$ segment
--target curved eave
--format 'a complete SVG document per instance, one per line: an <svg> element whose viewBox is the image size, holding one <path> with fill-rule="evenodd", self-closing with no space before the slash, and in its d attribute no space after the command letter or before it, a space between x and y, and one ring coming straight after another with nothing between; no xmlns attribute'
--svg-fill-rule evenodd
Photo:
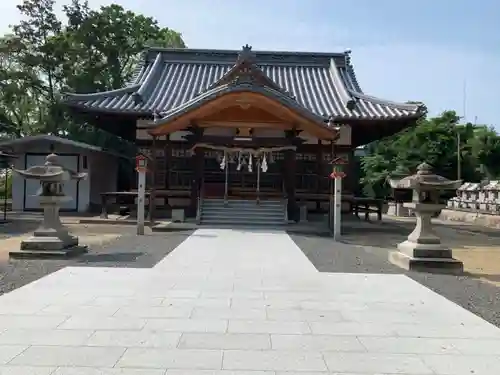
<svg viewBox="0 0 500 375"><path fill-rule="evenodd" d="M411 113L399 115L393 116L395 115L359 116L355 115L345 116L331 116L330 118L334 123L355 122L361 122L366 121L375 122L379 121L396 122L404 121L417 120L425 116L427 112L426 110Z"/></svg>
<svg viewBox="0 0 500 375"><path fill-rule="evenodd" d="M162 118L156 121L156 125L160 126L173 120L195 109L199 108L205 104L222 96L227 94L249 92L263 95L269 97L294 110L304 117L312 121L327 127L324 117L315 114L303 107L293 99L275 90L268 87L256 86L249 84L243 84L237 85L225 84L206 92L176 108L164 113Z"/></svg>
<svg viewBox="0 0 500 375"><path fill-rule="evenodd" d="M399 103L364 94L350 89L347 90L352 97L356 106L361 105L375 107L385 107L387 111L396 113L394 115L376 116L370 118L387 120L394 119L410 119L415 118L417 119L426 115L427 111L426 106L422 103L417 104Z"/></svg>
<svg viewBox="0 0 500 375"><path fill-rule="evenodd" d="M158 74L161 73L162 59L161 53L158 53L153 63L149 66L144 65L134 73L133 82L127 86L122 88L113 90L96 93L83 94L69 93L63 93L63 104L72 107L92 111L104 113L122 113L126 112L136 114L144 114L145 110L134 110L133 108L125 111L120 108L115 109L111 108L102 108L102 103L112 100L118 97L122 97L121 101L133 100L139 108L145 94L150 88L156 84L155 80L158 78Z"/></svg>
<svg viewBox="0 0 500 375"><path fill-rule="evenodd" d="M138 109L109 108L103 107L96 107L89 105L85 103L71 102L63 102L63 104L72 109L75 113L88 114L93 114L100 115L98 114L107 115L115 115L117 116L122 115L126 115L136 117L149 117L153 116L154 112L153 110L146 110L142 108Z"/></svg>
<svg viewBox="0 0 500 375"><path fill-rule="evenodd" d="M400 103L383 99L363 93L360 87L355 74L354 69L351 63L349 54L345 54L345 67L339 68L334 59L330 59L330 70L332 79L339 95L345 105L347 115L335 116L330 116L334 122L338 122L356 120L406 120L417 119L425 115L427 112L425 105L421 103L416 104Z"/></svg>
<svg viewBox="0 0 500 375"><path fill-rule="evenodd" d="M136 92L141 88L142 84L137 84L129 86L123 88L114 90L96 93L82 94L63 92L62 94L64 98L63 101L64 104L73 105L79 105L79 102L83 102L103 100L112 97L120 96L126 94L132 94Z"/></svg>

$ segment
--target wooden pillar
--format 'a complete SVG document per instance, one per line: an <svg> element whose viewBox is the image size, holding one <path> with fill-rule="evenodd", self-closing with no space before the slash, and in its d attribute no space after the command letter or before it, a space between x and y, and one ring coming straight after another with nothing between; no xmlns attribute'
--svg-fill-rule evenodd
<svg viewBox="0 0 500 375"><path fill-rule="evenodd" d="M170 172L171 168L172 152L172 148L170 140L170 134L166 135L165 148L164 147L165 155L165 180L164 185L166 189L170 189Z"/></svg>
<svg viewBox="0 0 500 375"><path fill-rule="evenodd" d="M322 186L321 187L321 182L323 178L324 171L323 170L323 147L322 140L318 139L317 143L316 156L316 193L318 194L322 192L321 190ZM319 211L321 208L321 203L320 201L316 201L316 211Z"/></svg>
<svg viewBox="0 0 500 375"><path fill-rule="evenodd" d="M199 192L201 188L203 176L204 164L204 155L205 151L204 148L198 147L193 150L193 154L191 160L192 164L193 176L191 183L190 204L187 215L190 217L195 217L197 209ZM193 133L193 137L190 137L192 147L193 145L202 141L203 133L203 129L194 126L190 129Z"/></svg>
<svg viewBox="0 0 500 375"><path fill-rule="evenodd" d="M287 208L288 212L288 218L291 220L298 220L298 211L296 199L295 194L296 172L296 149L292 150L286 150L284 157L284 164L285 168L284 172L285 182L285 187L287 196L288 204ZM286 137L291 145L295 145L294 140L296 136L296 131L286 131Z"/></svg>
<svg viewBox="0 0 500 375"><path fill-rule="evenodd" d="M357 195L358 186L357 186L359 179L359 171L357 167L354 153L354 149L351 149L347 152L348 162L346 173L346 181L344 191L349 194Z"/></svg>
<svg viewBox="0 0 500 375"><path fill-rule="evenodd" d="M151 157L151 187L149 203L149 209L148 218L152 226L155 217L156 185L157 163L157 136L153 136L152 142Z"/></svg>

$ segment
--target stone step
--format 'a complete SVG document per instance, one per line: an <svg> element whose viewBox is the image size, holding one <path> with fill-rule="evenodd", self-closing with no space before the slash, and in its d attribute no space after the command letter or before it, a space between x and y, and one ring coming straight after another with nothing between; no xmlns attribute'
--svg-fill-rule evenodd
<svg viewBox="0 0 500 375"><path fill-rule="evenodd" d="M270 212L268 213L284 212L286 208L282 207L271 208L255 207L250 207L246 208L238 207L218 207L202 206L202 212L211 212L215 213L232 212L248 212L249 214L256 213L261 213Z"/></svg>
<svg viewBox="0 0 500 375"><path fill-rule="evenodd" d="M216 199L212 198L203 200L201 210L200 223L204 225L247 226L271 226L273 227L285 224L285 202L281 200L262 201L258 203L254 200L232 200Z"/></svg>
<svg viewBox="0 0 500 375"><path fill-rule="evenodd" d="M254 219L258 220L262 219L277 220L284 220L284 212L278 213L273 213L249 215L244 212L239 213L222 213L218 214L208 213L202 213L201 216L202 220L205 219L213 219L215 220L219 218L224 218L238 220Z"/></svg>
<svg viewBox="0 0 500 375"><path fill-rule="evenodd" d="M209 206L232 207L280 207L284 206L284 202L263 202L261 201L260 203L254 202L237 202L229 201L225 203L224 201L209 201L205 200L201 203L205 206Z"/></svg>
<svg viewBox="0 0 500 375"><path fill-rule="evenodd" d="M285 225L284 218L278 219L256 218L243 218L239 219L231 218L220 217L214 218L204 218L202 217L200 222L203 225L207 224L208 225L224 224L225 225L237 225L266 226L270 226Z"/></svg>
<svg viewBox="0 0 500 375"><path fill-rule="evenodd" d="M230 202L237 202L250 203L255 202L258 200L256 198L250 199L228 198L227 201ZM285 200L281 199L260 199L261 202L282 202ZM215 198L205 197L205 201L218 201L225 202L224 198Z"/></svg>

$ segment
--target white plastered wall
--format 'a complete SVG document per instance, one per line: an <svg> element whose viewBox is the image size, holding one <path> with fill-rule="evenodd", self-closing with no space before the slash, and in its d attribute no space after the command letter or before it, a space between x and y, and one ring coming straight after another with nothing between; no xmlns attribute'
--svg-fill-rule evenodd
<svg viewBox="0 0 500 375"><path fill-rule="evenodd" d="M51 145L54 145L54 152L61 155L70 154L80 155L79 162L80 162L79 171L88 171L83 169L83 156L88 156L88 153L79 148L70 145L58 144L48 141L40 140L21 145L17 145L10 148L11 152L19 157L13 162L16 169L26 169L26 154L49 154ZM12 179L12 208L15 212L24 210L24 196L25 192L24 185L24 179L14 172ZM89 202L91 179L91 175L86 179L79 182L78 191L78 212L84 212L88 210ZM86 164L90 169L89 158Z"/></svg>

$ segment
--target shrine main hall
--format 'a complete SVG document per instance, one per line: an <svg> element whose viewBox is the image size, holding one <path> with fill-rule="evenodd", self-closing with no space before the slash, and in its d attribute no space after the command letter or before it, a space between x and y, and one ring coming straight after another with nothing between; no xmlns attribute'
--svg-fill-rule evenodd
<svg viewBox="0 0 500 375"><path fill-rule="evenodd" d="M321 210L328 201L331 183L329 178L332 168L331 161L340 156L346 162L342 196L347 199L356 195L359 185L354 156L357 147L394 134L412 125L426 113L425 105L417 103L398 103L365 94L362 90L351 61L351 52L325 53L256 51L247 45L240 50L218 50L150 48L145 51L130 81L125 87L111 91L92 93L66 93L65 102L74 115L85 119L88 123L136 144L139 152L150 157L147 190L153 201L151 209L156 216L173 208L183 209L187 216L200 216L203 202L256 202L261 205L282 202L286 219L298 220L300 204L312 210ZM122 191L134 191L136 186L130 178L130 183L121 185Z"/></svg>

